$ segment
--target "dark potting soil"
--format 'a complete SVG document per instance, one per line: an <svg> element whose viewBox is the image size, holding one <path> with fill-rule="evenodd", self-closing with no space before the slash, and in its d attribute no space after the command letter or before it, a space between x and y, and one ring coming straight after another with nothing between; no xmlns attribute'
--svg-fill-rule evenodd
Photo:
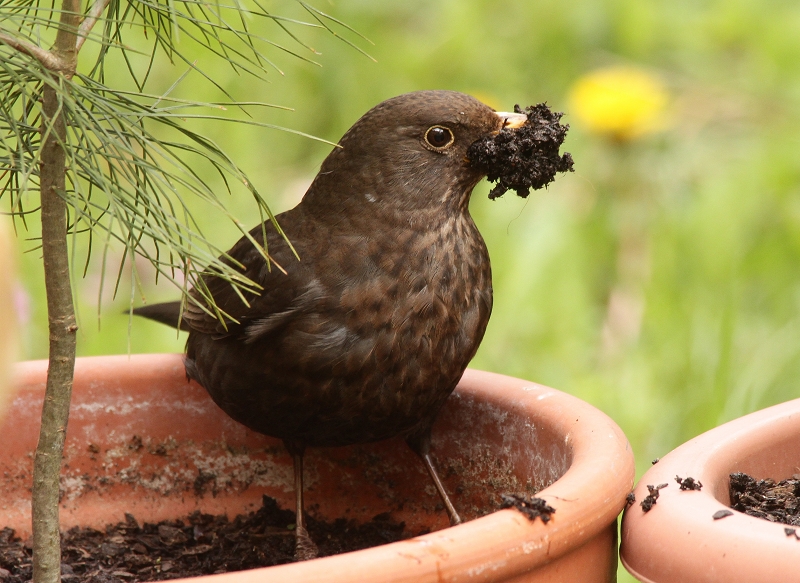
<svg viewBox="0 0 800 583"><path fill-rule="evenodd" d="M514 508L525 515L529 520L534 521L537 517L545 524L549 522L552 514L556 512L556 509L550 506L544 499L523 494L501 494L501 508Z"/></svg>
<svg viewBox="0 0 800 583"><path fill-rule="evenodd" d="M676 475L675 479L679 486L680 490L685 491L701 491L703 486L701 482L692 477L681 478L681 477Z"/></svg>
<svg viewBox="0 0 800 583"><path fill-rule="evenodd" d="M551 111L546 104L542 103L522 109L517 104L514 109L515 113L526 113L528 120L522 127L514 129L503 129L496 134L482 138L470 145L467 154L470 164L486 173L489 182L497 182L489 194L489 199L494 199L513 189L520 197L527 197L531 188L535 190L545 187L555 179L556 174L573 170L573 159L569 153L559 154L559 149L565 139L569 126L559 123L563 114Z"/></svg>
<svg viewBox="0 0 800 583"><path fill-rule="evenodd" d="M647 485L648 495L641 501L640 505L643 512L649 512L657 503L661 490L669 486L668 482L657 485ZM692 477L682 478L676 475L675 479L681 491L701 490L703 486L701 482ZM631 491L626 498L626 505L632 505L635 501L635 497ZM658 460L654 460L653 463L657 463Z"/></svg>
<svg viewBox="0 0 800 583"><path fill-rule="evenodd" d="M644 513L645 512L649 512L656 504L659 497L659 493L661 489L668 487L669 484L664 483L657 485L647 485L648 490L649 494L641 501L640 505Z"/></svg>
<svg viewBox="0 0 800 583"><path fill-rule="evenodd" d="M732 508L748 515L792 526L800 527L800 474L796 474L791 478L777 482L771 479L757 480L745 473L737 472L730 475L729 491ZM788 532L794 529L786 529L789 536L796 532Z"/></svg>
<svg viewBox="0 0 800 583"><path fill-rule="evenodd" d="M62 580L66 583L114 583L163 580L242 570L293 562L295 539L292 529L295 518L294 512L281 509L273 499L264 495L262 507L257 511L228 520L225 516L214 516L197 512L181 520L169 520L154 524L140 524L128 513L125 522L107 526L105 531L75 527L64 533L62 540ZM425 533L406 533L403 523L392 522L387 515L377 515L368 523L360 524L340 518L332 522L321 522L308 515L308 530L323 557L389 543ZM15 537L12 528L0 529L0 583L25 583L32 579L30 542Z"/></svg>

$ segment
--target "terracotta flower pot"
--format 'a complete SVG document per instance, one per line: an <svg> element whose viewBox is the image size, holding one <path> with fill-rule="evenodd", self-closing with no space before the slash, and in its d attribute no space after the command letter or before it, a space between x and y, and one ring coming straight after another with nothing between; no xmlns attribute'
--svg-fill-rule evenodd
<svg viewBox="0 0 800 583"><path fill-rule="evenodd" d="M343 448L309 450L307 457L307 504L321 519L343 517L366 520L387 510L413 532L426 527L436 532L408 540L362 551L295 564L215 576L216 583L254 581L286 582L349 581L561 581L602 582L616 580L616 520L633 480L633 456L625 436L607 416L573 397L526 381L468 370L434 429L434 452L458 510L470 521L450 529L420 462L400 440ZM187 382L179 355L141 355L78 359L63 477L62 528L79 524L97 527L122 520L126 511L145 522L178 517L196 510L233 515L258 508L265 493L292 508L292 463L278 441L248 431L221 412L198 385ZM18 368L20 392L0 432L4 443L0 453L0 526L12 526L23 538L29 534L30 453L34 448L46 368L44 362L28 362ZM509 509L474 518L495 509L499 494L536 489L556 510L549 523L531 522L516 510Z"/></svg>
<svg viewBox="0 0 800 583"><path fill-rule="evenodd" d="M699 436L666 455L644 475L635 490L637 502L626 510L622 525L621 557L626 568L640 581L663 583L673 582L690 583L756 583L800 581L800 542L793 536L787 537L782 525L733 511L732 515L714 521L713 515L730 504L728 489L730 472L745 472L757 479L770 478L781 480L798 473L800 466L800 400L795 400L736 419ZM646 486L668 483L668 487L661 490L655 506L646 514L638 504L648 493ZM676 476L698 479L703 486L701 491L681 491L675 481Z"/></svg>

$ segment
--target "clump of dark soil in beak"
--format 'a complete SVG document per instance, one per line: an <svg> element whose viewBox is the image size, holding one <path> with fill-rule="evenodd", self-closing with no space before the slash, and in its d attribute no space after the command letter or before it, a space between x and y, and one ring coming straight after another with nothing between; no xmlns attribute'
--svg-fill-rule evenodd
<svg viewBox="0 0 800 583"><path fill-rule="evenodd" d="M551 111L546 104L542 103L522 109L517 104L514 109L515 113L527 115L527 121L519 127L505 127L495 134L483 137L470 145L467 154L470 164L484 172L490 182L497 182L488 196L492 200L513 189L521 198L526 198L532 189L536 190L546 186L555 179L556 174L574 170L572 156L568 153L558 154L570 126L559 123L563 113Z"/></svg>

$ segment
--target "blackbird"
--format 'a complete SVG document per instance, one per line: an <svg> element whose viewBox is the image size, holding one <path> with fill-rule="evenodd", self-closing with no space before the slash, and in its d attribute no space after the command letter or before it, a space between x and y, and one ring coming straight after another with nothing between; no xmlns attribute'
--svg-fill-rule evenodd
<svg viewBox="0 0 800 583"><path fill-rule="evenodd" d="M486 246L467 209L472 190L486 173L468 162L467 150L477 139L525 124L527 117L519 113L499 113L470 96L450 91L418 91L389 99L371 109L348 130L324 162L299 205L276 218L294 247L294 252L269 221L249 233L261 245L266 231L268 252L275 264L270 266L250 240L242 237L222 259L264 289L259 293L239 293L225 280L206 273L201 280L221 312L210 311L197 287L190 290L192 302L158 304L135 309L133 313L188 330L185 364L187 375L198 382L227 414L255 431L282 439L293 459L296 497L296 556L301 559L316 557L316 548L307 533L303 513L303 453L306 446L340 446L402 436L423 461L454 525L461 521L438 476L430 453L431 425L481 343L492 308L491 266Z"/></svg>

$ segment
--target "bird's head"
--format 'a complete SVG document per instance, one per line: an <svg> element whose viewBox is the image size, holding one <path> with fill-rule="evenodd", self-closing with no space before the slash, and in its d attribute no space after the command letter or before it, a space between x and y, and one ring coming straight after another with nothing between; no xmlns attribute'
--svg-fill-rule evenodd
<svg viewBox="0 0 800 583"><path fill-rule="evenodd" d="M398 96L380 103L359 119L346 133L322 165L319 173L307 196L315 199L316 204L324 199L328 204L378 206L394 212L417 212L427 210L440 210L444 207L466 208L471 191L485 173L471 166L467 157L467 149L478 139L498 132L504 127L520 127L527 119L524 114L499 113L471 96L451 91L419 91Z"/></svg>

